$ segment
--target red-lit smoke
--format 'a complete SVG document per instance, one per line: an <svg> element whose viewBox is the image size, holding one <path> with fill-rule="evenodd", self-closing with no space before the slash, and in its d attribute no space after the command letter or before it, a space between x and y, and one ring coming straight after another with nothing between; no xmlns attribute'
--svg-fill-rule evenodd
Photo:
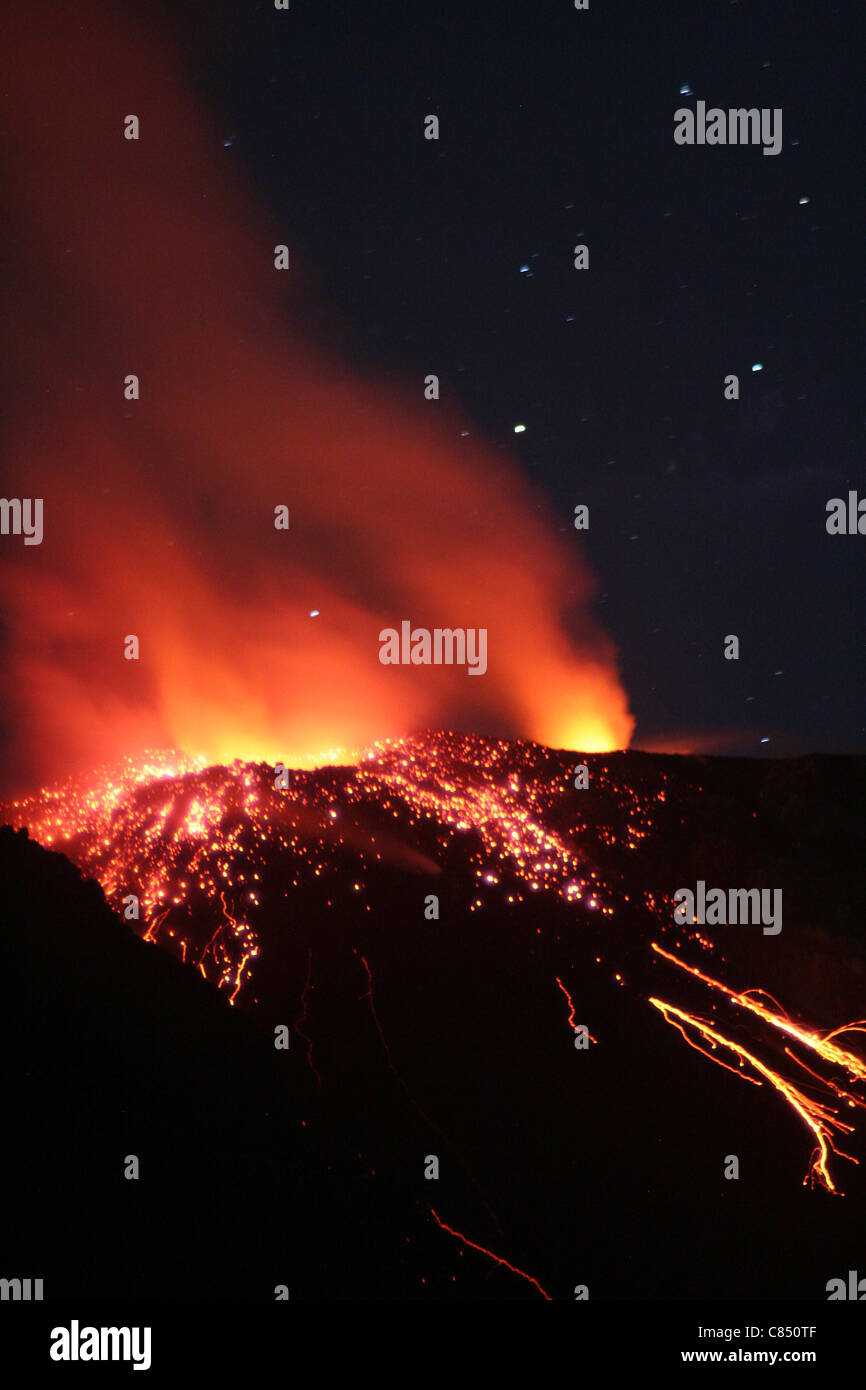
<svg viewBox="0 0 866 1390"><path fill-rule="evenodd" d="M7 411L2 496L44 498L44 541L37 547L0 535L4 717L18 777L45 779L146 747L172 746L215 762L239 758L302 761L423 726L473 724L578 749L626 746L633 727L611 645L587 613L594 582L577 552L578 536L557 537L540 502L513 466L459 429L471 427L443 402L424 402L421 380L383 387L315 345L298 327L298 287L310 281L291 231L261 216L218 132L196 106L191 83L152 17L140 33L108 11L86 5L22 9L8 18L2 87L2 159L12 238L4 312ZM463 668L381 666L378 633L407 619L416 626L488 629L488 673L472 680ZM272 258L278 242L290 246L291 269L277 272ZM122 659L126 634L140 637L141 660ZM124 400L124 378L139 375L141 400ZM274 530L274 507L290 507L290 530ZM139 117L140 140L123 139L124 117Z"/></svg>

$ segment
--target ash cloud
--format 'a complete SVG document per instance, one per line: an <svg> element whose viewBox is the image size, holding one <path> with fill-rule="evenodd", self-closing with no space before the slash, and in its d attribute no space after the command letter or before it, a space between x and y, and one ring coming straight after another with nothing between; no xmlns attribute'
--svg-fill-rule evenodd
<svg viewBox="0 0 866 1390"><path fill-rule="evenodd" d="M71 11L17 13L8 18L0 146L12 231L4 307L7 398L2 495L44 499L44 542L25 550L18 537L0 537L3 618L1 691L14 780L51 779L148 748L172 746L219 762L239 757L309 761L422 727L454 724L591 750L627 745L633 725L611 643L589 613L594 581L573 540L564 544L517 467L461 433L456 413L422 399L422 382L381 383L340 360L300 328L303 270L275 271L272 248L293 236L261 215L156 18L139 29L107 8L84 4ZM377 634L406 619L422 627L486 628L490 663L482 680L454 667L382 667ZM129 372L141 378L141 400L125 401L122 385ZM141 660L123 660L124 637L140 637ZM274 507L290 507L290 531L274 530ZM140 140L123 139L128 114L140 118Z"/></svg>

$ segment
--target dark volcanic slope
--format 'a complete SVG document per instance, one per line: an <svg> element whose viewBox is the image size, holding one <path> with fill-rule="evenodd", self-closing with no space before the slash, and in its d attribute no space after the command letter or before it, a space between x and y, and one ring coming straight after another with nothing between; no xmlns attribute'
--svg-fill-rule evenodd
<svg viewBox="0 0 866 1390"><path fill-rule="evenodd" d="M64 861L7 832L2 837L3 945L10 1037L17 1059L6 1104L15 1146L6 1152L6 1180L21 1197L5 1263L71 1291L268 1297L284 1282L294 1297L540 1297L571 1298L578 1283L596 1297L740 1296L824 1298L826 1281L857 1266L866 1201L865 1167L828 1152L827 1174L843 1196L804 1183L816 1137L785 1094L735 1052L686 1035L762 1084L751 1084L694 1049L651 998L703 1022L855 1131L830 1133L844 1153L865 1158L857 1078L650 950L651 941L732 990L768 989L796 1025L819 1035L866 1015L863 943L864 760L831 758L759 763L628 754L587 757L589 788L574 788L576 755L444 734L384 747L358 767L293 774L290 791L275 791L273 770L236 764L171 779L115 781L109 793L35 799L9 811L100 879L117 908L130 892L142 899L137 930L186 960L186 967L133 935ZM701 877L711 886L782 888L784 930L772 938L753 925L674 929L670 895ZM570 1009L597 1042L576 1051ZM122 1179L127 1153L142 1158L140 1182ZM516 1266L513 1272L463 1243L456 1232ZM289 1026L289 1052L274 1051L274 1027ZM850 1033L837 1043L864 1056L863 1034ZM739 1156L740 1180L724 1180L726 1156ZM435 1154L440 1177L424 1178ZM439 918L424 913L435 893Z"/></svg>

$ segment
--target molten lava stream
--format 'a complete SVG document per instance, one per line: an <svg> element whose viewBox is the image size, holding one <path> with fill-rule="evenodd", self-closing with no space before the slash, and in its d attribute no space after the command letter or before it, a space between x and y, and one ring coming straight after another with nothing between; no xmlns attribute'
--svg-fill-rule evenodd
<svg viewBox="0 0 866 1390"><path fill-rule="evenodd" d="M851 1109L866 1108L864 1098L808 1066L786 1045L783 1052L811 1078L814 1085L824 1091L827 1099L815 1099L735 1040L725 1036L716 1024L653 996L648 1000L681 1035L689 1045L720 1066L752 1084L761 1085L764 1078L783 1097L813 1134L815 1143L803 1184L823 1186L827 1191L841 1196L827 1166L831 1152L858 1165L860 1160L836 1147L834 1135L854 1133L854 1126L840 1119L832 1101L841 1101ZM762 1001L772 997L759 990L736 992L699 969L689 965L653 942L652 950L685 973L726 997L729 1004L749 1012L755 1019L817 1055L822 1061L845 1070L854 1083L866 1081L866 1061L833 1041L845 1032L866 1032L864 1021L843 1025L824 1035L794 1023L774 999L771 1007ZM715 1054L722 1049L736 1059L735 1066ZM749 1076L744 1067L758 1074Z"/></svg>

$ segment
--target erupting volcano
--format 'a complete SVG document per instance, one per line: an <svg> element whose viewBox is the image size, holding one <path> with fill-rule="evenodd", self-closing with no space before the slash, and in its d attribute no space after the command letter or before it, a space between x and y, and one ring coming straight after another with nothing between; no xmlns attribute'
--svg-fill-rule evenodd
<svg viewBox="0 0 866 1390"><path fill-rule="evenodd" d="M11 1134L1 1179L10 1214L4 1253L69 1295L108 1297L117 1278L139 1297L274 1297L491 1298L821 1296L827 1278L863 1259L856 1235L865 1213L866 1057L862 759L757 763L628 752L636 726L580 535L510 453L474 427L454 382L360 366L357 345L324 330L312 257L276 213L260 208L159 23L88 4L12 14L0 146L13 222L3 333L10 358L0 570L4 760L0 876ZM785 895L784 931L674 919L677 886L705 878ZM46 1187L63 1191L64 1222L46 1221L38 1205ZM40 535L21 534L39 501Z"/></svg>
<svg viewBox="0 0 866 1390"><path fill-rule="evenodd" d="M435 1199L420 1188L402 1211L408 1234L428 1222L475 1259L490 1258L502 1278L522 1276L527 1296L560 1297L569 1264L546 1217L529 1233L520 1212L528 1155L510 1150L504 1172L494 1153L506 1140L499 1108L508 1094L516 1115L537 1106L558 1156L537 1136L527 1141L537 1184L590 1184L597 1215L589 1219L586 1194L568 1197L593 1249L607 1222L616 1230L626 1162L647 1179L653 1209L671 1187L678 1195L674 1225L684 1243L696 1168L722 1201L721 1162L730 1151L763 1174L757 1190L771 1211L753 1210L754 1170L740 1216L752 1236L790 1207L805 1184L811 1205L798 1216L802 1239L835 1248L841 1230L826 1203L861 1210L866 1064L866 1024L856 1011L866 973L860 947L805 920L822 898L804 887L803 864L784 827L793 789L813 787L814 762L757 765L640 754L585 755L591 790L574 788L575 756L535 745L444 732L372 746L356 764L293 772L286 788L265 763L200 766L159 756L12 803L5 817L100 881L109 903L145 941L177 956L267 1034L287 1024L296 1121L322 1136L354 1111L346 1087L361 1084L376 1127L360 1126L355 1179L381 1177L405 1142L449 1165L451 1179ZM715 855L733 880L756 875L756 853L781 881L792 908L786 953L749 927L681 925L675 921L672 885L718 823L726 825L726 847ZM432 1252L425 1226L423 1257L391 1268L390 1295L401 1297L456 1255ZM778 1279L810 1297L804 1251ZM718 1270L700 1273L698 1286L715 1292L736 1252L723 1249ZM837 790L856 791L863 769L841 762ZM642 1231L655 1224L650 1209L634 1193L627 1203ZM614 1297L629 1293L631 1276L606 1270Z"/></svg>

